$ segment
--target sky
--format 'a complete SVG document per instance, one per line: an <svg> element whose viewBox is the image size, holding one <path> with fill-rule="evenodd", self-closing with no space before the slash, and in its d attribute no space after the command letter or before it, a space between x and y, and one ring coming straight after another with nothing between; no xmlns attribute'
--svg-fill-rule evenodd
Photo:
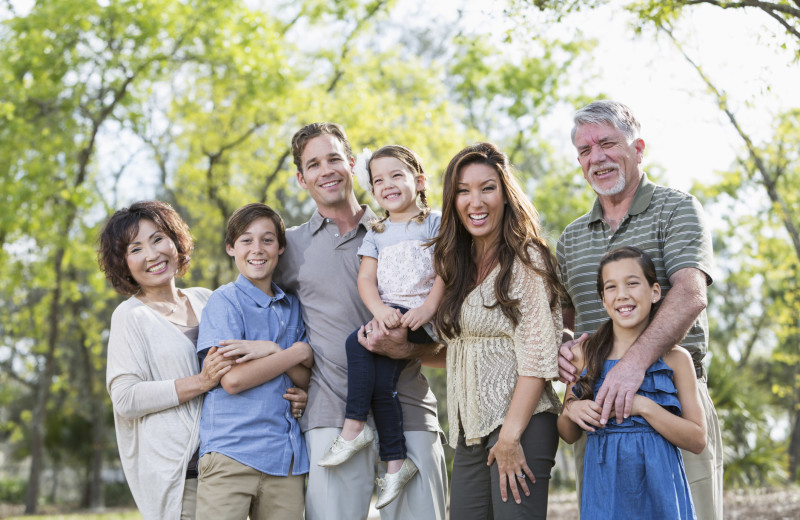
<svg viewBox="0 0 800 520"><path fill-rule="evenodd" d="M667 184L678 189L689 190L694 180L709 181L714 172L729 167L744 145L694 69L666 36L654 37L653 30L637 37L630 26L631 16L621 10L617 1L617 7L608 7L568 16L562 22L560 32L566 37L578 30L598 41L595 64L600 72L596 89L631 107L642 125L642 136L646 144L644 165L657 163L665 168ZM771 120L779 111L798 105L798 86L800 82L800 66L792 63L792 52L779 49L778 43L785 40L790 48L797 48L798 42L783 36L782 27L760 11L743 12L699 5L680 20L675 31L685 50L729 97L729 102L741 124L759 142L769 137ZM554 135L562 135L568 147L572 113L566 113L552 124L561 126ZM492 11L502 9L503 2L493 2ZM585 85L586 92L592 94L591 86ZM779 37L770 37L776 32L781 32Z"/></svg>
<svg viewBox="0 0 800 520"><path fill-rule="evenodd" d="M558 24L537 24L535 29L544 35L568 39L581 35L598 41L592 68L598 73L595 90L629 105L640 120L646 147L644 164L659 164L667 174L663 181L673 187L688 191L695 180L710 181L714 173L731 166L744 144L720 110L695 71L664 35L657 37L652 30L636 37L630 24L633 18L620 7L624 2L611 0L612 5L567 16ZM783 35L782 27L761 11L724 10L710 6L696 6L680 19L675 32L689 54L726 93L740 123L759 142L769 137L770 122L779 111L798 104L796 92L800 83L800 65L792 62L793 52L779 49L779 44L784 41L790 49L797 49L798 41ZM493 32L501 40L510 21L503 11L510 2L499 0L444 0L440 2L417 0L399 0L394 18L406 21L453 20L455 12L460 11L462 24L472 30ZM548 140L568 156L575 155L569 139L572 111L562 107L554 113L543 130ZM19 13L27 12L33 0L10 0ZM268 7L272 0L244 0L253 6ZM593 93L592 85L583 85L588 95ZM537 13L533 10L530 14L535 21Z"/></svg>

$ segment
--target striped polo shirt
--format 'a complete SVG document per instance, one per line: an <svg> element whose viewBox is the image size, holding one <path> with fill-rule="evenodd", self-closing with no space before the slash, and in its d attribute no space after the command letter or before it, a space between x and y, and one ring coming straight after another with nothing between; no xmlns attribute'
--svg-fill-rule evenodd
<svg viewBox="0 0 800 520"><path fill-rule="evenodd" d="M680 269L694 267L706 273L707 284L712 284L711 271L713 256L710 230L705 226L703 208L695 197L677 190L653 184L643 175L630 207L616 232L604 221L600 202L596 199L592 210L569 224L561 236L557 246L557 257L561 279L567 294L563 305L575 309L575 337L585 333L594 333L609 317L597 292L596 284L599 261L605 253L622 246L634 246L646 252L655 264L658 281L665 297L671 288L669 277ZM707 316L704 309L680 344L692 354L698 376L703 375L702 360L708 350L708 327Z"/></svg>

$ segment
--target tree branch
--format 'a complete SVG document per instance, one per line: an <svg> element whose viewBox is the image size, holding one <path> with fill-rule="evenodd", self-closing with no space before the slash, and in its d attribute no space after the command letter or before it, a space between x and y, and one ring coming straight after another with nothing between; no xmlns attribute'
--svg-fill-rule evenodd
<svg viewBox="0 0 800 520"><path fill-rule="evenodd" d="M778 191L775 180L771 174L763 158L749 136L741 127L728 105L726 95L719 91L698 65L688 56L670 30L670 29L658 23L657 28L667 34L682 55L693 67L717 99L718 106L724 112L735 129L744 142L751 158L762 179L762 183L765 187L771 201L779 207L781 218L793 244L798 261L800 261L800 233L792 218L793 213L789 208L785 201Z"/></svg>
<svg viewBox="0 0 800 520"><path fill-rule="evenodd" d="M261 191L262 195L262 203L266 203L266 197L267 191L271 185L275 180L282 169L285 162L291 152L291 148L287 148L284 152L279 158L277 163L271 174L268 175L264 184Z"/></svg>
<svg viewBox="0 0 800 520"><path fill-rule="evenodd" d="M729 2L717 0L687 0L684 5L691 5L706 4L711 5L725 9L742 9L751 7L761 10L776 20L793 36L800 39L800 31L792 26L788 21L781 17L778 13L782 13L788 16L800 20L800 8L795 8L786 4L780 4L755 0L745 0L737 2ZM800 2L796 3L800 6Z"/></svg>
<svg viewBox="0 0 800 520"><path fill-rule="evenodd" d="M344 73L343 65L346 58L349 53L351 43L355 36L372 17L386 4L386 0L379 0L372 5L368 10L365 16L357 21L356 25L352 31L348 34L342 46L342 50L339 57L339 61L334 68L333 76L326 90L327 93L331 93L335 88Z"/></svg>

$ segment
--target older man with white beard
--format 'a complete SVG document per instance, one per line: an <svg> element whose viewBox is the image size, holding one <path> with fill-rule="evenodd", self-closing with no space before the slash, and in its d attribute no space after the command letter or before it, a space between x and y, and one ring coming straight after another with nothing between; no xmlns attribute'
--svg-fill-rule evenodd
<svg viewBox="0 0 800 520"><path fill-rule="evenodd" d="M706 286L711 284L712 247L710 233L704 222L703 209L694 196L650 182L641 167L645 143L639 135L640 125L628 106L612 101L595 101L575 113L572 137L584 177L598 196L591 211L569 224L559 239L557 254L560 274L567 293L563 312L566 337L578 337L562 344L559 358L561 378L569 383L577 380L570 347L596 330L609 317L595 288L599 259L608 251L623 246L635 246L645 251L654 261L664 298L660 309L650 324L606 378L594 400L602 406L601 424L606 424L612 413L618 422L630 415L634 396L642 383L647 368L677 343L689 350L694 360L700 397L706 415L708 436L706 448L700 455L682 451L698 520L722 519L722 444L717 415L709 396L703 359L708 349L708 335ZM576 471L579 499L585 440L575 443Z"/></svg>

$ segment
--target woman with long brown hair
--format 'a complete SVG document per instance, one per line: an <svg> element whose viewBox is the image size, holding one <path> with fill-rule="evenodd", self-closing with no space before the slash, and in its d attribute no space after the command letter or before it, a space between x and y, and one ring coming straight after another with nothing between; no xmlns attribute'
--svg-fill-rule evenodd
<svg viewBox="0 0 800 520"><path fill-rule="evenodd" d="M455 448L450 509L451 518L474 519L546 518L549 479L558 443L556 420L561 405L549 381L558 377L557 354L561 342L562 320L559 302L560 289L554 259L542 235L537 213L516 181L505 155L491 143L478 143L461 150L450 162L445 173L442 221L434 252L435 269L445 283L445 294L434 323L447 344L448 406L451 445Z"/></svg>

